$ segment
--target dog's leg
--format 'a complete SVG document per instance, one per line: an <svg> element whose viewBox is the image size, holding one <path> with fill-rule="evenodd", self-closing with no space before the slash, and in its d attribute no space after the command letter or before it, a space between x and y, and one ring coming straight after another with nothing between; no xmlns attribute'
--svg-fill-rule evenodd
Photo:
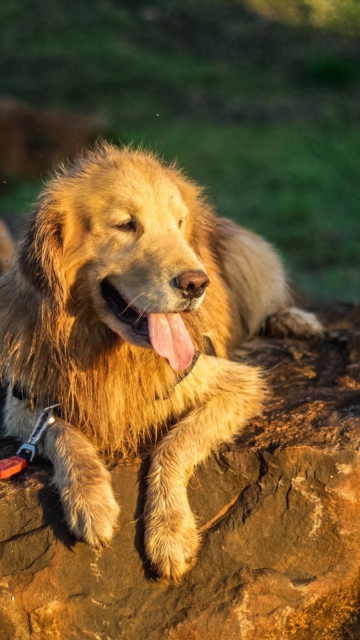
<svg viewBox="0 0 360 640"><path fill-rule="evenodd" d="M237 225L232 221L218 218L216 226L216 237L214 238L223 276L230 289L239 311L243 327L243 338L250 339L263 330L273 337L293 336L299 338L308 338L321 335L323 331L323 327L314 314L306 312L293 306L291 302L291 296L285 272L278 254L272 246L259 236Z"/></svg>
<svg viewBox="0 0 360 640"><path fill-rule="evenodd" d="M263 393L263 383L257 369L220 359L202 356L190 376L181 384L186 385L190 383L192 390L200 389L200 407L193 411L171 429L159 443L153 452L148 479L147 498L145 508L145 541L147 555L159 575L179 580L184 572L188 570L195 559L200 539L194 516L190 509L187 494L187 484L195 466L204 461L213 449L223 442L229 442L241 431L248 420L260 412Z"/></svg>
<svg viewBox="0 0 360 640"><path fill-rule="evenodd" d="M113 536L119 513L119 507L114 497L111 482L110 474L99 458L95 449L81 433L73 426L57 419L47 432L40 449L53 463L55 472L53 482L59 491L67 522L71 531L77 536L93 546L97 546L108 543ZM5 423L7 435L15 436L25 441L29 438L35 419L35 414L27 400L19 400L9 397L5 413Z"/></svg>
<svg viewBox="0 0 360 640"><path fill-rule="evenodd" d="M322 325L317 318L315 314L305 311L296 307L290 307L269 316L266 321L265 334L271 337L289 337L302 338L306 339L323 335L324 329Z"/></svg>

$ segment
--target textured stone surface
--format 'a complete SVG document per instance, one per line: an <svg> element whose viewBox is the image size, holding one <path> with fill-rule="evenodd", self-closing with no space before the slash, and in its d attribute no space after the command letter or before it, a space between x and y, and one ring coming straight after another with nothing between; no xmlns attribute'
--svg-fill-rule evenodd
<svg viewBox="0 0 360 640"><path fill-rule="evenodd" d="M105 640L163 640L273 640L348 640L360 638L360 450L360 308L342 305L320 309L331 330L325 340L310 343L290 340L257 342L247 356L267 367L273 388L264 417L252 422L236 444L224 447L196 472L188 492L203 531L203 543L197 564L180 585L156 580L144 561L141 518L147 460L115 465L111 475L122 510L121 527L111 547L97 552L68 535L57 497L50 486L51 466L42 462L26 471L20 478L0 483L0 627L2 640L83 640L90 638ZM14 452L15 442L3 439L2 453Z"/></svg>

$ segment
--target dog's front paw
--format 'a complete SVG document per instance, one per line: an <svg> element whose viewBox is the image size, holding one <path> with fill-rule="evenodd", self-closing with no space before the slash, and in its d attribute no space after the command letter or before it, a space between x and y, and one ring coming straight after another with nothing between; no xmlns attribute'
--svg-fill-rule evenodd
<svg viewBox="0 0 360 640"><path fill-rule="evenodd" d="M196 527L192 513L176 512L165 512L161 514L155 510L147 514L145 520L145 540L146 552L152 566L161 578L171 578L177 582L180 581L181 577L194 565L200 542L200 537Z"/></svg>
<svg viewBox="0 0 360 640"><path fill-rule="evenodd" d="M114 497L110 481L110 475L104 468L101 478L95 476L90 483L88 479L81 479L77 482L73 482L60 491L63 506L67 523L72 533L92 546L97 547L108 544L111 540L117 527L118 518L120 509Z"/></svg>

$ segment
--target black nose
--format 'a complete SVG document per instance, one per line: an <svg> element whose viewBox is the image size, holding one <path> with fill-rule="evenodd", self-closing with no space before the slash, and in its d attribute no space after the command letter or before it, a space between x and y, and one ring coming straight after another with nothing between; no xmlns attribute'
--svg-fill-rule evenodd
<svg viewBox="0 0 360 640"><path fill-rule="evenodd" d="M201 297L204 292L206 288L210 283L209 279L204 271L198 270L200 271L192 271L186 272L180 275L174 279L175 283L175 286L183 292L183 297L190 299L195 298Z"/></svg>

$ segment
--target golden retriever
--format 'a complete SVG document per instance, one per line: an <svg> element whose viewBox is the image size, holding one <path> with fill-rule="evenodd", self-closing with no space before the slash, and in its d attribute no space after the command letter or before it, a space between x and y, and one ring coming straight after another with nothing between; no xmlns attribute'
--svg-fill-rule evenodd
<svg viewBox="0 0 360 640"><path fill-rule="evenodd" d="M10 234L4 222L0 219L0 276L4 274L8 269L12 259L14 251L14 245Z"/></svg>
<svg viewBox="0 0 360 640"><path fill-rule="evenodd" d="M61 415L47 433L41 450L54 464L54 482L59 491L66 519L72 532L92 545L106 544L112 537L117 524L119 508L113 496L110 475L96 451L126 456L148 440L156 442L151 458L144 515L146 554L159 575L179 579L196 558L200 536L187 499L187 483L193 471L221 442L230 442L261 409L265 385L259 369L227 359L239 345L266 327L274 335L314 336L322 332L317 317L291 306L286 278L278 255L266 241L228 220L216 217L204 198L201 189L173 166L167 166L149 152L101 144L58 172L47 185L9 272L2 278L0 288L0 356L9 388L5 413L6 433L27 440L36 416L49 403L60 402ZM13 396L14 385L21 389L24 396Z"/></svg>

